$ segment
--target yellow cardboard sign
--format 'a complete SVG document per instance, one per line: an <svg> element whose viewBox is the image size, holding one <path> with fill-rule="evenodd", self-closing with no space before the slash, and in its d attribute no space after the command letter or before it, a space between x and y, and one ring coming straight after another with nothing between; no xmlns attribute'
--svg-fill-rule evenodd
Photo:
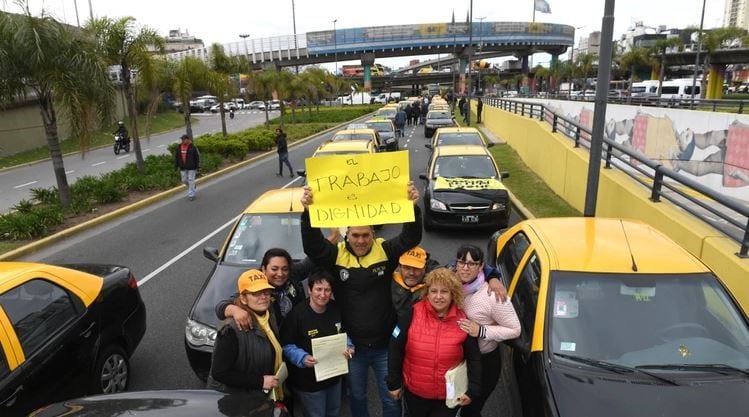
<svg viewBox="0 0 749 417"><path fill-rule="evenodd" d="M305 159L308 185L312 188L313 202L309 208L312 227L338 227L413 222L414 218L413 202L408 199L407 188L409 180L409 160L407 151L370 154L333 155Z"/></svg>
<svg viewBox="0 0 749 417"><path fill-rule="evenodd" d="M477 190L492 189L505 189L505 187L499 180L491 178L463 178L453 177L449 178L441 177L436 177L434 190L455 189Z"/></svg>

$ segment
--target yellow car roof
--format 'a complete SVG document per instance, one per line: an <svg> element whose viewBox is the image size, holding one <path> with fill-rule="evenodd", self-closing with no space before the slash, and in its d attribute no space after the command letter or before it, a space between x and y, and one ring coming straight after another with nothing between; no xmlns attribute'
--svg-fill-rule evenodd
<svg viewBox="0 0 749 417"><path fill-rule="evenodd" d="M359 153L370 152L370 147L369 142L361 140L352 140L348 141L339 141L325 142L320 145L313 155L319 152L335 152L350 151L353 153Z"/></svg>
<svg viewBox="0 0 749 417"><path fill-rule="evenodd" d="M375 129L367 128L359 128L355 129L348 129L337 131L335 135L342 134L354 134L369 133L373 135L375 135L376 131Z"/></svg>
<svg viewBox="0 0 749 417"><path fill-rule="evenodd" d="M247 214L285 213L291 212L300 213L304 210L300 201L303 191L303 187L294 187L296 188L275 189L269 190L264 193L253 201L243 212Z"/></svg>
<svg viewBox="0 0 749 417"><path fill-rule="evenodd" d="M471 127L444 127L437 129L436 134L438 135L441 133L474 133L480 134L479 130L475 128Z"/></svg>
<svg viewBox="0 0 749 417"><path fill-rule="evenodd" d="M552 270L571 271L585 271L609 273L695 273L706 272L710 270L696 258L672 240L647 224L636 220L601 218L572 217L568 218L548 218L527 220L524 227L533 231L546 249L551 265L548 267ZM633 271L633 260L636 265L637 271Z"/></svg>
<svg viewBox="0 0 749 417"><path fill-rule="evenodd" d="M435 148L436 156L450 156L473 155L490 155L486 147L479 145L450 145L448 146L440 146Z"/></svg>
<svg viewBox="0 0 749 417"><path fill-rule="evenodd" d="M88 306L98 297L103 285L103 278L86 272L58 266L39 263L21 262L0 262L0 293L4 293L9 290L33 278L43 278L62 286L74 293Z"/></svg>
<svg viewBox="0 0 749 417"><path fill-rule="evenodd" d="M394 126L391 120L392 119L390 119L383 117L374 117L369 119L364 122L365 124L371 122L383 123L384 122Z"/></svg>

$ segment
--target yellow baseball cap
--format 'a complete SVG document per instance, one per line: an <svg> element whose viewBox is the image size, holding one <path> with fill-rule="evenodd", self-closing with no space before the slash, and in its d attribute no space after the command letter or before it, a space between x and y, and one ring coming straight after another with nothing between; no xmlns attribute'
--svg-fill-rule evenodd
<svg viewBox="0 0 749 417"><path fill-rule="evenodd" d="M239 293L248 292L253 293L268 289L274 289L273 285L270 285L265 275L262 271L255 269L250 269L241 274L237 283Z"/></svg>
<svg viewBox="0 0 749 417"><path fill-rule="evenodd" d="M416 268L423 268L425 267L428 256L427 252L422 248L417 246L403 253L399 259L399 264L410 266Z"/></svg>

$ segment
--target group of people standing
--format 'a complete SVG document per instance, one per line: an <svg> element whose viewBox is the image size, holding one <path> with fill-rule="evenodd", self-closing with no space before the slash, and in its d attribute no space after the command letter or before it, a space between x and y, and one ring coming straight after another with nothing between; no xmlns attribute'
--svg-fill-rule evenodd
<svg viewBox="0 0 749 417"><path fill-rule="evenodd" d="M453 262L441 267L419 244L423 233L418 190L409 182L408 197L414 203L415 221L403 224L401 233L388 240L376 237L374 226L349 226L342 242L311 226L308 208L312 201L312 190L306 186L301 201L305 209L301 216L302 242L307 259L295 263L284 249L270 249L262 261L260 269L244 272L237 281L237 295L216 305L216 312L221 322L217 332L208 387L226 391L263 392L289 405L295 400L299 406L292 410L296 416L331 417L341 414L342 376L317 382L313 371L317 361L310 348L314 338L347 333L347 348L340 353L348 360L347 386L352 417L368 417L367 392L369 367L374 372L384 417L456 416L458 409L446 406L445 372L466 361L468 389L459 399L462 416L481 416L481 409L497 383L501 367L498 343L519 336L520 324L496 269L485 266L482 249L469 245L460 246ZM279 370L285 366L289 369L287 383L279 384ZM307 277L308 300L299 284Z"/></svg>

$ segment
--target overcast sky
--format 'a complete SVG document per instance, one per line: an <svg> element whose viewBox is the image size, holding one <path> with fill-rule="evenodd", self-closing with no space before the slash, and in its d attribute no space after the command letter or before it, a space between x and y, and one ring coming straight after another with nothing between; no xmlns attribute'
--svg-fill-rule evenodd
<svg viewBox="0 0 749 417"><path fill-rule="evenodd" d="M250 34L251 38L293 35L292 0L259 1L247 0L77 0L79 18L82 25L89 17L89 2L95 16L134 16L139 24L150 26L166 36L170 29L182 29L203 40L205 44L237 42L239 33ZM334 28L332 20L337 19L336 28L342 28L444 22L450 21L453 10L457 21L465 21L470 0L348 0L294 0L297 34ZM699 25L703 0L618 0L615 7L615 40L638 20L649 26L663 25L680 28ZM536 21L566 24L581 28L577 30L576 38L601 29L603 11L605 0L548 0L552 14L536 13ZM532 21L533 0L473 0L474 21L484 16L486 21ZM75 0L28 0L33 12L38 13L42 8L60 20L76 25ZM706 0L705 28L721 27L725 0ZM393 58L376 61L391 66L403 66L408 58ZM18 12L18 7L10 0L0 0L3 10ZM536 56L535 62L543 62L544 56Z"/></svg>

